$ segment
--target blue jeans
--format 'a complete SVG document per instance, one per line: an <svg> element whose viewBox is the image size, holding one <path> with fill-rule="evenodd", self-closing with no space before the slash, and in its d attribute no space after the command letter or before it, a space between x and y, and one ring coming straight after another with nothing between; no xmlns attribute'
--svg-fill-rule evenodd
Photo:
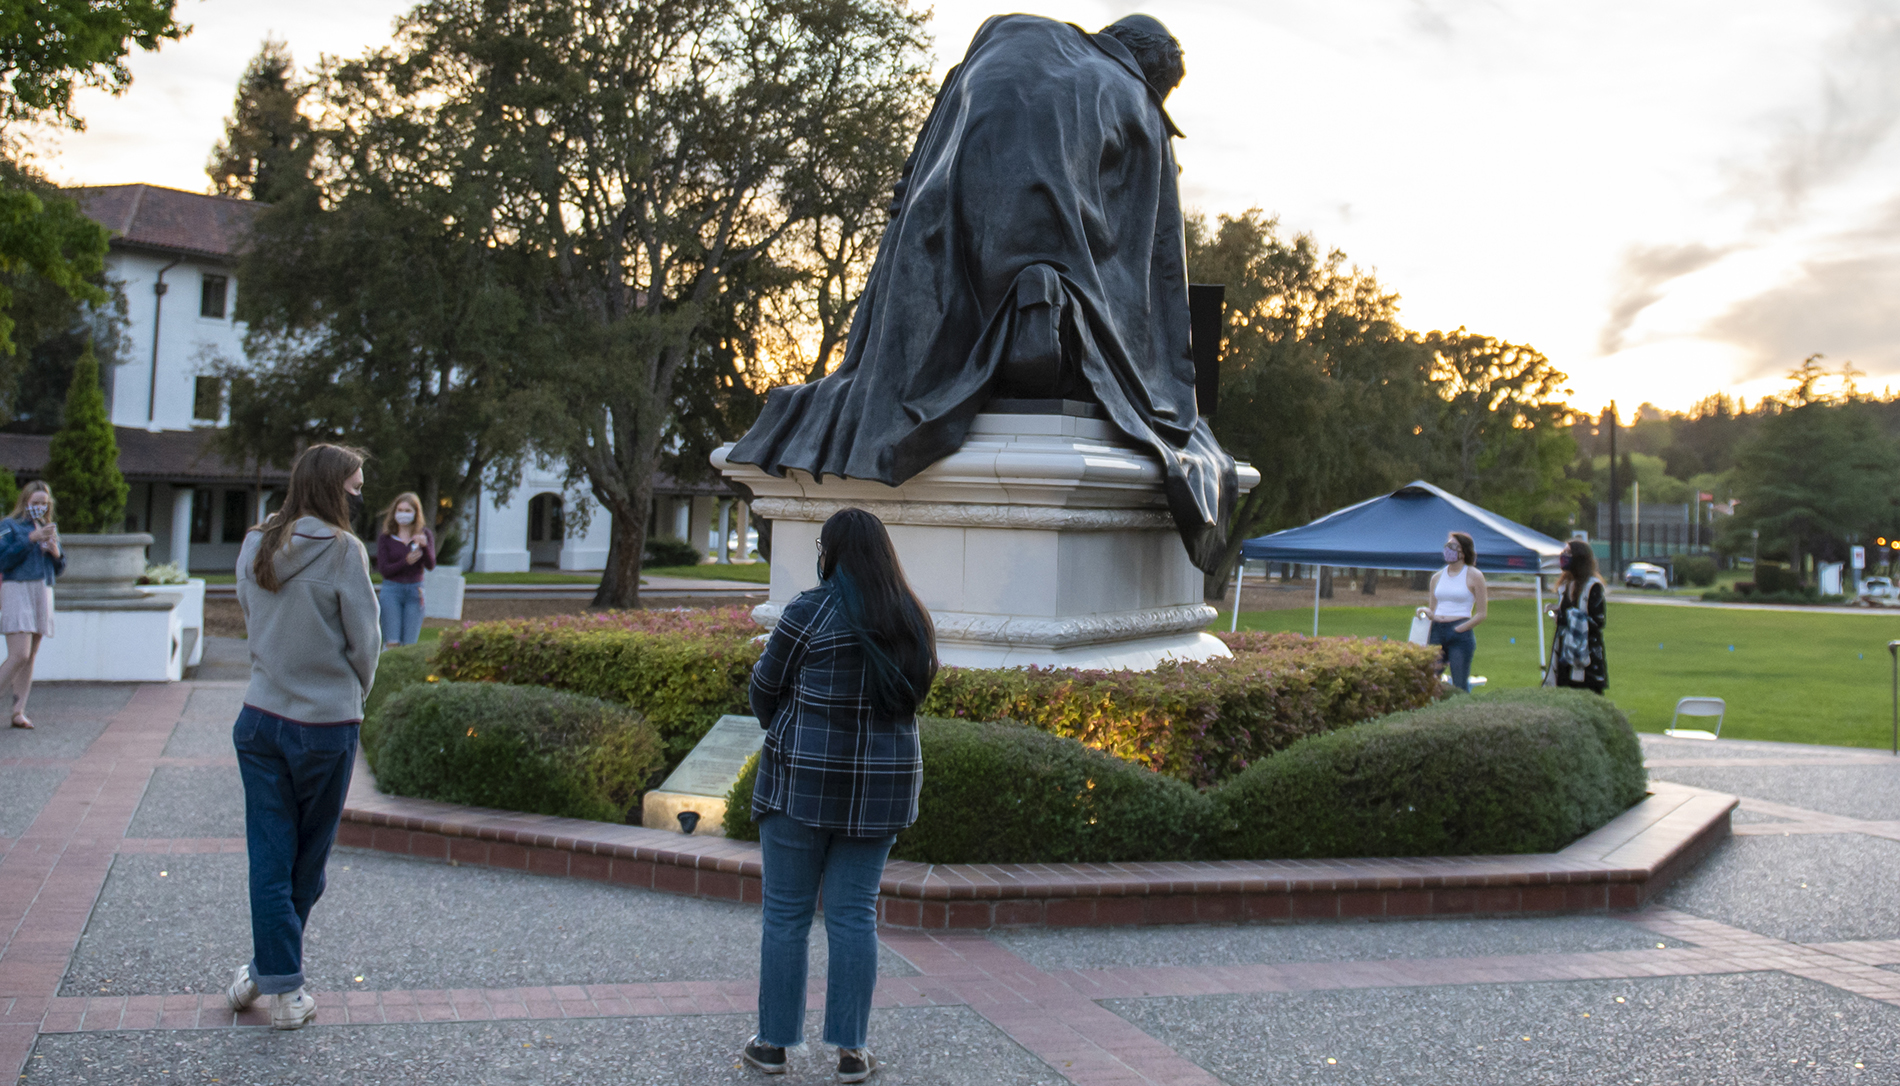
<svg viewBox="0 0 1900 1086"><path fill-rule="evenodd" d="M1476 646L1475 634L1472 630L1456 631L1457 622L1432 622L1427 644L1440 645L1450 673L1452 683L1456 688L1468 692L1471 666Z"/></svg>
<svg viewBox="0 0 1900 1086"><path fill-rule="evenodd" d="M857 838L799 823L779 812L761 820L763 906L758 1038L761 1044L787 1048L803 1043L809 932L821 887L823 892L829 953L824 1038L827 1044L853 1049L864 1048L877 972L876 906L882 873L895 837Z"/></svg>
<svg viewBox="0 0 1900 1086"><path fill-rule="evenodd" d="M423 620L423 595L421 582L407 583L395 582L385 579L379 589L381 631L385 643L408 645L418 642Z"/></svg>
<svg viewBox="0 0 1900 1086"><path fill-rule="evenodd" d="M292 992L303 985L302 952L304 926L325 885L325 866L335 839L353 768L360 725L305 726L288 721L247 705L237 718L233 733L244 788L254 957L249 967L261 994Z"/></svg>

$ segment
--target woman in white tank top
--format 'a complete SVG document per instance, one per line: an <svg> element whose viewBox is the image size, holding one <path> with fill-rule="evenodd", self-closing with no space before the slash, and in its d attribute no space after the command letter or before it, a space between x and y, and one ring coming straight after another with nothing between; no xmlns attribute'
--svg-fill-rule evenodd
<svg viewBox="0 0 1900 1086"><path fill-rule="evenodd" d="M1473 628L1485 620L1487 607L1486 579L1475 567L1475 547L1470 535L1451 531L1443 548L1447 566L1432 576L1425 612L1432 623L1427 643L1440 645L1453 685L1463 691L1469 691L1470 668L1476 645Z"/></svg>

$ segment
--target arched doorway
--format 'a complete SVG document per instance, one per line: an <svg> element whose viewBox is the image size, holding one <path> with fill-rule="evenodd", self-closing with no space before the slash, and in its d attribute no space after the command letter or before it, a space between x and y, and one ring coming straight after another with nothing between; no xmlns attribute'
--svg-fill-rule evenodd
<svg viewBox="0 0 1900 1086"><path fill-rule="evenodd" d="M556 493L542 493L534 496L529 502L527 548L529 552L531 566L557 567L565 537L562 496Z"/></svg>

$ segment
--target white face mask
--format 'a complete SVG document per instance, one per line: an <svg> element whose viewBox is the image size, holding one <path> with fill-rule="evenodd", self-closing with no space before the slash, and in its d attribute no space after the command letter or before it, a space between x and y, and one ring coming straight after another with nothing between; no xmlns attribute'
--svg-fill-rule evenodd
<svg viewBox="0 0 1900 1086"><path fill-rule="evenodd" d="M395 521L400 525L407 526L413 523L415 519L415 514L411 511L405 510L395 512L394 517Z"/></svg>
<svg viewBox="0 0 1900 1086"><path fill-rule="evenodd" d="M31 517L35 520L45 520L49 513L49 506L37 503L28 505L28 510Z"/></svg>

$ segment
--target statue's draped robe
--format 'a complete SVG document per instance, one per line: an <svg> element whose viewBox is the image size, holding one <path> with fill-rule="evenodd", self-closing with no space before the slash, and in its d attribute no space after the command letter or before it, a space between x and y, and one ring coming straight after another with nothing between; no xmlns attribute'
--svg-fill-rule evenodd
<svg viewBox="0 0 1900 1086"><path fill-rule="evenodd" d="M988 19L941 89L895 193L893 213L836 370L818 382L778 389L729 458L777 474L792 469L898 485L957 450L988 398L1030 306L1047 302L1064 316L1074 362L1115 427L1159 457L1169 508L1195 565L1209 572L1220 561L1237 495L1236 467L1196 411L1182 217L1170 137L1176 132L1128 50L1114 39L1036 16L1008 15Z"/></svg>

